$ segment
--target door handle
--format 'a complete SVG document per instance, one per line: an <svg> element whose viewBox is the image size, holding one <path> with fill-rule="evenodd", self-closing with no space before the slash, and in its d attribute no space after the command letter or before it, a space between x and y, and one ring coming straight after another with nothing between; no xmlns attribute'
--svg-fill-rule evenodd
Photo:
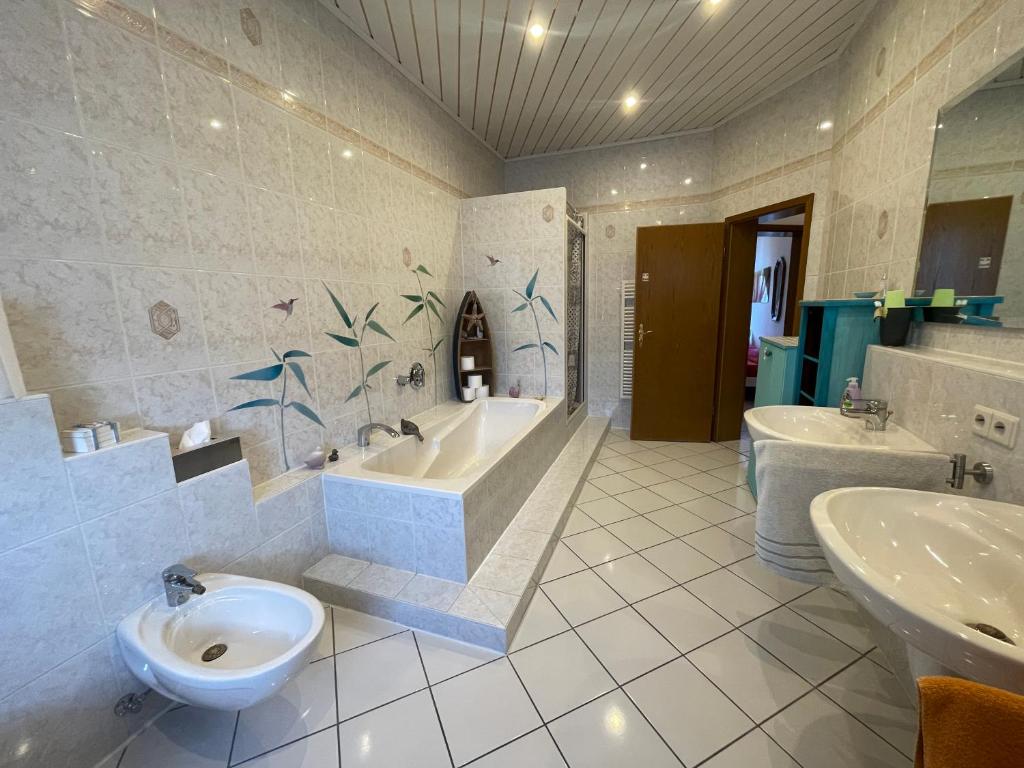
<svg viewBox="0 0 1024 768"><path fill-rule="evenodd" d="M637 332L638 346L642 349L644 337L653 333L650 329L645 331L643 323L640 323Z"/></svg>

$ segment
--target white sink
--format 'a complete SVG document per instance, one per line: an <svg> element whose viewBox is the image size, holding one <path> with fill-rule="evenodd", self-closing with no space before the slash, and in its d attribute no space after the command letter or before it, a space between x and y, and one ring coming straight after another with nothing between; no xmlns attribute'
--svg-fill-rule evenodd
<svg viewBox="0 0 1024 768"><path fill-rule="evenodd" d="M323 607L317 599L302 590L274 582L224 574L207 573L196 577L207 590L176 609L168 606L163 595L141 607L120 622L116 634L128 667L143 683L171 699L206 708L233 710L251 706L273 695L306 664L325 622ZM204 652L219 644L227 645L222 654L210 661L202 661Z"/></svg>
<svg viewBox="0 0 1024 768"><path fill-rule="evenodd" d="M845 445L871 449L891 450L934 451L933 447L906 430L890 422L885 431L873 431L866 428L864 420L842 416L837 408L786 405L782 406L766 406L750 409L744 415L752 441L771 439L835 445Z"/></svg>
<svg viewBox="0 0 1024 768"><path fill-rule="evenodd" d="M961 676L1020 693L1024 691L1024 556L1024 507L966 497L891 488L844 488L820 494L810 505L813 527L832 570L865 609L907 643ZM981 623L1000 629L1016 646L966 626Z"/></svg>

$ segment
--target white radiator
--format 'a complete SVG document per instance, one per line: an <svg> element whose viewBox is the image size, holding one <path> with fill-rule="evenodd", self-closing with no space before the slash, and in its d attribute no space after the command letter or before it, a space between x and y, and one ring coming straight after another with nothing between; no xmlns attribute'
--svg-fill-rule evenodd
<svg viewBox="0 0 1024 768"><path fill-rule="evenodd" d="M631 399L633 390L633 355L635 334L634 330L635 320L635 281L631 280L622 281L621 298L621 372L620 397L624 399Z"/></svg>

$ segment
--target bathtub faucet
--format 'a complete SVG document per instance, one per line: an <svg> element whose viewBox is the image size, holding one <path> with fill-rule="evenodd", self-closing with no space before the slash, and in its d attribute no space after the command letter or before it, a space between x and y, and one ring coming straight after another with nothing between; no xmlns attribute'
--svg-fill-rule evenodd
<svg viewBox="0 0 1024 768"><path fill-rule="evenodd" d="M420 432L418 425L411 421L403 418L400 423L401 429L403 435L414 435L418 438L419 442L423 442L424 439Z"/></svg>
<svg viewBox="0 0 1024 768"><path fill-rule="evenodd" d="M357 434L357 443L358 447L368 447L370 443L370 436L375 431L383 431L393 438L397 438L401 435L391 427L385 424L371 422L360 427Z"/></svg>

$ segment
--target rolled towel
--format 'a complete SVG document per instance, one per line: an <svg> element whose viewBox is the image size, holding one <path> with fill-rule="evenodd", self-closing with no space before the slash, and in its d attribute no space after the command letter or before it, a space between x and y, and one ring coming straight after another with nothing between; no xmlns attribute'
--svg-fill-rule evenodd
<svg viewBox="0 0 1024 768"><path fill-rule="evenodd" d="M873 486L942 491L949 473L949 458L946 454L891 450L867 450L853 446L838 446L778 440L761 440L754 443L758 495L755 522L755 551L762 562L780 575L803 582L838 587L839 583L828 566L814 532L809 510L811 501L822 492L844 487Z"/></svg>

